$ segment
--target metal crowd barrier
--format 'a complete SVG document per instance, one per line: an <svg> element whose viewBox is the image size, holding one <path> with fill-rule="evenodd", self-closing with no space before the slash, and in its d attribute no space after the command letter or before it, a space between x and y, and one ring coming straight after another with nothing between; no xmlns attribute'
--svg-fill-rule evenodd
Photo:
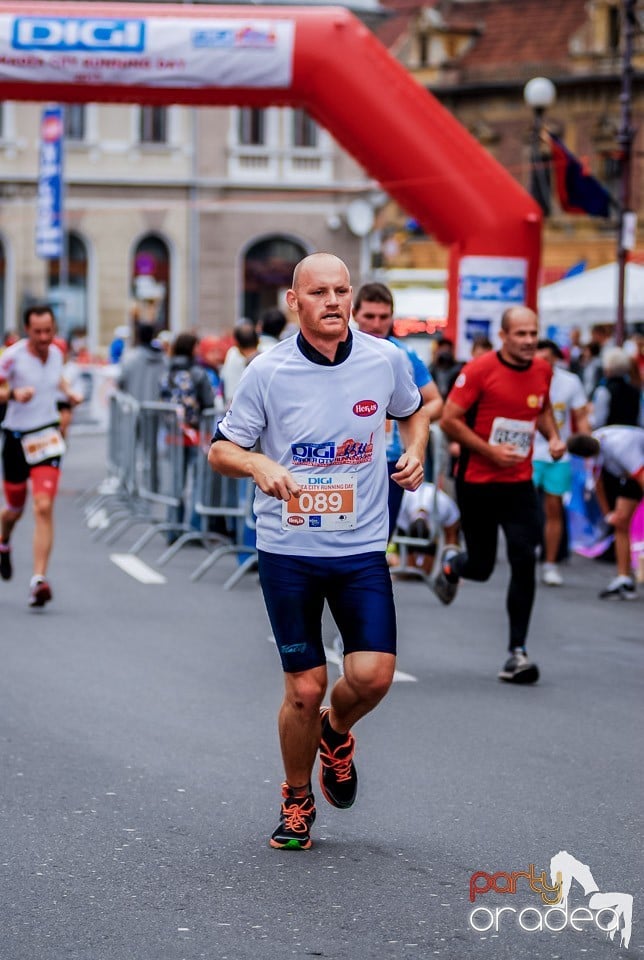
<svg viewBox="0 0 644 960"><path fill-rule="evenodd" d="M122 518L130 516L137 501L137 438L140 407L138 402L128 394L115 390L110 396L108 404L109 409L107 439L107 474L85 506L85 515L88 526L94 530L96 536Z"/></svg>
<svg viewBox="0 0 644 960"><path fill-rule="evenodd" d="M207 462L207 455L220 413L212 408L203 412L199 427L200 443L199 454L195 462L193 510L200 519L200 530L188 529L158 558L157 564L162 567L188 542L201 541L207 548L213 542L220 545L193 574L192 578L196 580L223 555L230 553L255 553L253 547L242 543L245 529L254 529L252 510L253 485L249 481L227 478L213 472ZM214 518L219 518L220 525L218 530L210 529Z"/></svg>
<svg viewBox="0 0 644 960"><path fill-rule="evenodd" d="M395 533L390 541L398 547L399 564L390 569L391 575L404 575L417 577L425 581L428 585L432 582L435 570L429 575L409 561L409 554L433 548L439 557L443 544L443 533L439 518L438 493L444 483L449 462L448 441L438 424L432 424L430 430L432 473L434 488L430 513L430 538L417 538Z"/></svg>
<svg viewBox="0 0 644 960"><path fill-rule="evenodd" d="M193 482L194 465L199 453L199 447L187 446L178 407L174 404L159 402L148 402L141 404L139 421L140 425L139 450L140 475L138 483L138 497L147 507L146 513L133 521L145 523L149 526L127 552L136 556L156 534L179 535L193 531L190 524L183 519L184 504Z"/></svg>

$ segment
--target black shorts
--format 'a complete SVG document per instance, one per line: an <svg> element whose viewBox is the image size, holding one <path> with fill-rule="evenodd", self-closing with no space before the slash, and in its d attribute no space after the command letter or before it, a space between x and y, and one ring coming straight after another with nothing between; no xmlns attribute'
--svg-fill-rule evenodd
<svg viewBox="0 0 644 960"><path fill-rule="evenodd" d="M259 550L258 555L259 576L268 614L285 672L299 672L325 665L326 659L322 638L322 611L326 600L343 640L345 655L359 650L396 654L396 621L391 578L384 553L380 551L346 557L320 558L272 554Z"/></svg>
<svg viewBox="0 0 644 960"><path fill-rule="evenodd" d="M631 477L626 478L617 476L602 468L601 475L602 484L610 509L614 509L617 499L622 498L633 500L638 503L643 499L643 492L639 483Z"/></svg>
<svg viewBox="0 0 644 960"><path fill-rule="evenodd" d="M2 452L2 465L4 481L13 484L22 484L28 480L31 468L25 458L21 440L22 433L4 429L4 440ZM51 466L56 468L60 467L61 457L47 459L37 466Z"/></svg>

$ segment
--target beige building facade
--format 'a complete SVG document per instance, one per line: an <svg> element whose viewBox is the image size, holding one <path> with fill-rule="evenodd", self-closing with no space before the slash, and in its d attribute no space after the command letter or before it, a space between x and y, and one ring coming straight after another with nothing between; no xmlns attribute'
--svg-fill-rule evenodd
<svg viewBox="0 0 644 960"><path fill-rule="evenodd" d="M43 299L54 302L64 334L84 327L90 352L104 355L117 327L143 317L171 330L225 333L245 314L256 321L264 309L281 304L296 261L313 250L330 249L345 258L356 278L364 262L365 239L350 230L345 212L353 200L374 195L374 183L303 111L289 109L152 107L83 103L65 106L65 218L67 256L60 262L37 259L35 252L41 103L2 103L0 139L0 332L17 329L24 306Z"/></svg>

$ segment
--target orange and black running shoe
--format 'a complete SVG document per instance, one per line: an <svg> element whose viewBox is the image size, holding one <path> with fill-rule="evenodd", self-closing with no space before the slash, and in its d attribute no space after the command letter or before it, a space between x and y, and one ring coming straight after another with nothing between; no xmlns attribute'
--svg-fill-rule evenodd
<svg viewBox="0 0 644 960"><path fill-rule="evenodd" d="M314 795L310 792L304 797L296 797L292 795L292 791L287 783L282 783L282 794L283 800L280 813L280 823L272 835L269 843L271 847L278 849L284 849L307 850L311 848L310 828L315 821L316 813Z"/></svg>
<svg viewBox="0 0 644 960"><path fill-rule="evenodd" d="M319 775L321 788L325 798L329 803L338 808L344 809L352 806L356 798L358 780L357 773L353 760L355 749L355 739L351 732L347 733L345 741L333 749L326 741L325 736L329 728L329 709L325 708L321 713L322 727L322 733L320 745L320 766Z"/></svg>

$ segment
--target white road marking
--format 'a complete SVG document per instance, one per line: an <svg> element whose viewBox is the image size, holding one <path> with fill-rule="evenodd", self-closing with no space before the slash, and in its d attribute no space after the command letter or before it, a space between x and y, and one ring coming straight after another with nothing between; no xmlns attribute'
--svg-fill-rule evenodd
<svg viewBox="0 0 644 960"><path fill-rule="evenodd" d="M150 567L137 557L129 554L111 554L109 559L127 574L143 584L163 584L167 582L166 577Z"/></svg>
<svg viewBox="0 0 644 960"><path fill-rule="evenodd" d="M324 649L327 661L337 666L340 671L342 667L342 657L334 648L325 646ZM399 670L395 670L393 680L393 682L417 682L417 677ZM269 634L266 639L274 645L275 639L273 635Z"/></svg>

